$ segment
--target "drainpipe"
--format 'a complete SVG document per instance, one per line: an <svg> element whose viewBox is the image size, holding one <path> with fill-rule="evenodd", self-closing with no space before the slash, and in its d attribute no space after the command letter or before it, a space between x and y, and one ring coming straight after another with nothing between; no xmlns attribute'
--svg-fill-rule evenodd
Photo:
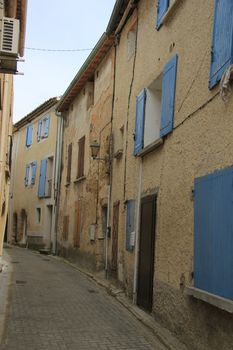
<svg viewBox="0 0 233 350"><path fill-rule="evenodd" d="M138 273L138 269L139 249L140 229L140 206L141 194L142 182L143 158L138 161L140 161L139 170L139 177L138 190L137 199L136 218L136 225L135 236L136 234L135 241L135 250L134 269L133 290L133 303L136 304L137 296L137 291Z"/></svg>
<svg viewBox="0 0 233 350"><path fill-rule="evenodd" d="M63 131L64 119L60 112L56 111L56 116L58 117L57 134L55 158L55 172L54 193L54 198L55 202L54 209L55 219L54 232L53 245L52 250L53 254L57 254L57 238L58 224L59 204L60 192L61 170L62 157L63 143Z"/></svg>

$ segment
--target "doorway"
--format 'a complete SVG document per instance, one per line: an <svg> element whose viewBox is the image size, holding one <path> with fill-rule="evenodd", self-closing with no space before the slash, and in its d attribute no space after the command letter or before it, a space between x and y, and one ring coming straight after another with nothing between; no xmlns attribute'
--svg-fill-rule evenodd
<svg viewBox="0 0 233 350"><path fill-rule="evenodd" d="M138 277L137 300L137 305L146 311L150 312L152 311L153 297L153 289L154 267L155 240L156 216L156 195L144 197L141 201L141 209L140 232L140 245L139 254Z"/></svg>
<svg viewBox="0 0 233 350"><path fill-rule="evenodd" d="M113 221L112 240L112 265L111 263L112 271L116 273L117 273L118 259L118 235L119 217L119 206L120 202L119 201L115 203L113 207Z"/></svg>

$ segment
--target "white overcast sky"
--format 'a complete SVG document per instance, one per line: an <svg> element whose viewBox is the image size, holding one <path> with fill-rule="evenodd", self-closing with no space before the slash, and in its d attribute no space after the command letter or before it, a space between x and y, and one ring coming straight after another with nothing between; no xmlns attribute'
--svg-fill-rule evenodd
<svg viewBox="0 0 233 350"><path fill-rule="evenodd" d="M28 0L26 39L25 46L31 48L64 49L78 49L93 48L102 34L106 29L115 1L116 0L39 0ZM15 76L14 110L13 117L15 123L42 103L51 97L62 95L88 56L91 51L75 52L54 52L34 51L25 49L25 62L19 64L19 71L25 74L22 76Z"/></svg>

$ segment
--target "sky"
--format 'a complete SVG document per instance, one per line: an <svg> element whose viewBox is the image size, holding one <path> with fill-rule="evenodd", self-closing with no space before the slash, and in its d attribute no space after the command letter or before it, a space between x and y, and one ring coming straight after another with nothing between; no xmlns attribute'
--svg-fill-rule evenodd
<svg viewBox="0 0 233 350"><path fill-rule="evenodd" d="M72 49L89 49L94 47L98 40L106 29L113 8L116 0L39 0L28 0L27 21L26 36L24 62L18 64L18 70L24 75L17 75L14 79L14 103L13 118L14 122L18 121L48 99L55 96L59 96L63 94L91 51L69 52L57 52L30 50L26 48L34 48L67 50Z"/></svg>

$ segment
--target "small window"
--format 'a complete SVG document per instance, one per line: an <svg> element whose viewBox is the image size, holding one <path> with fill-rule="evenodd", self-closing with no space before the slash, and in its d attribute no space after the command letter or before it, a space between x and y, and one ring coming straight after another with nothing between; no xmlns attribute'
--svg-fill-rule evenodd
<svg viewBox="0 0 233 350"><path fill-rule="evenodd" d="M163 74L153 81L151 85L143 89L137 97L136 102L135 136L134 151L134 155L140 155L140 151L149 146L155 146L162 138L173 130L173 124L175 101L176 82L177 60L178 58L176 54L164 67Z"/></svg>
<svg viewBox="0 0 233 350"><path fill-rule="evenodd" d="M36 221L39 225L41 222L41 208L39 207L37 208L36 209Z"/></svg>
<svg viewBox="0 0 233 350"><path fill-rule="evenodd" d="M27 128L26 135L26 147L30 147L32 143L33 131L33 125L29 125Z"/></svg>
<svg viewBox="0 0 233 350"><path fill-rule="evenodd" d="M69 184L70 184L71 178L71 171L72 155L72 143L68 145L67 163L67 170L66 183Z"/></svg>
<svg viewBox="0 0 233 350"><path fill-rule="evenodd" d="M127 39L127 58L129 61L134 54L135 54L136 44L136 38L137 34L136 31L136 27L134 27L128 32Z"/></svg>
<svg viewBox="0 0 233 350"><path fill-rule="evenodd" d="M49 132L49 130L50 118L47 116L40 120L39 119L38 125L37 136L37 140L38 142L42 140L43 139L48 138Z"/></svg>
<svg viewBox="0 0 233 350"><path fill-rule="evenodd" d="M78 154L78 165L77 178L80 178L84 176L84 168L85 150L85 136L84 136L79 140L78 145L79 149Z"/></svg>
<svg viewBox="0 0 233 350"><path fill-rule="evenodd" d="M35 184L36 174L36 161L34 161L26 165L26 171L24 181L26 187L27 187L31 186Z"/></svg>

